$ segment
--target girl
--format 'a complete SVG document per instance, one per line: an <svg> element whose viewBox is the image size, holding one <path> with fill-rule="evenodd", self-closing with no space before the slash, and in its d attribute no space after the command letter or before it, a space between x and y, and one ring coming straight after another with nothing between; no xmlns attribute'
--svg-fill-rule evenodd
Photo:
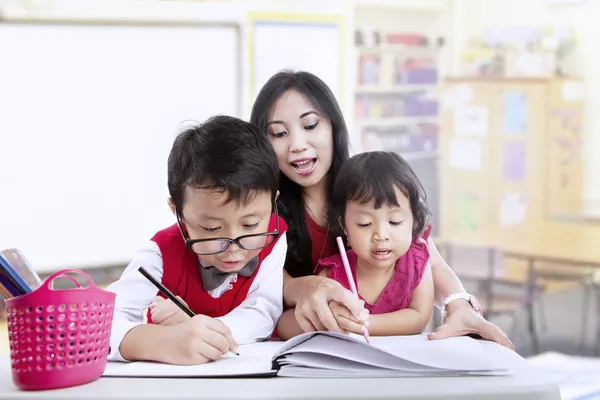
<svg viewBox="0 0 600 400"><path fill-rule="evenodd" d="M363 304L337 282L314 275L314 270L319 260L335 254L334 236L330 233L326 218L335 179L342 165L349 157L348 132L339 106L331 91L323 81L308 72L281 71L270 78L258 94L251 113L251 121L265 131L277 155L281 175L280 194L277 205L287 225L288 250L284 278L284 301L288 309L279 320L278 328L280 337L288 338L304 331L320 330L361 332L362 324L369 316ZM430 238L428 242L431 255L431 268L438 302L447 313L444 324L429 338L436 339L473 333L513 348L512 344L499 328L484 319L473 307L472 299L467 296L459 279L441 257ZM332 314L330 305L341 304L346 313L353 320L337 318Z"/></svg>
<svg viewBox="0 0 600 400"><path fill-rule="evenodd" d="M359 294L370 314L368 329L370 334L377 336L407 335L421 333L429 323L434 303L433 282L429 261L430 257L427 241L432 227L427 224L428 212L424 190L416 175L406 161L396 154L385 152L369 152L359 154L349 159L340 170L334 185L329 218L330 227L340 227L351 249L347 251L347 256ZM346 288L350 288L341 255L337 254L319 262L316 273L333 279Z"/></svg>

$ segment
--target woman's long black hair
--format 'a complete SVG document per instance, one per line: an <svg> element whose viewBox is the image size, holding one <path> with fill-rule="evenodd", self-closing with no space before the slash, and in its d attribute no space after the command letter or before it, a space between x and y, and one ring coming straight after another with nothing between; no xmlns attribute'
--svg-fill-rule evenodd
<svg viewBox="0 0 600 400"><path fill-rule="evenodd" d="M342 165L349 157L349 141L347 128L340 107L331 90L321 79L311 73L302 71L298 72L284 70L271 77L264 85L259 93L253 106L250 121L266 132L268 123L271 117L275 103L286 93L291 90L299 92L307 102L311 104L321 116L328 118L331 123L333 139L333 154L332 163L327 175L327 199L326 206L328 210L335 179L340 170ZM287 235L288 247L285 268L292 277L312 275L314 267L311 263L312 245L308 232L305 216L305 206L302 194L302 188L281 173L278 205L280 213L288 225ZM332 242L334 236L329 235Z"/></svg>

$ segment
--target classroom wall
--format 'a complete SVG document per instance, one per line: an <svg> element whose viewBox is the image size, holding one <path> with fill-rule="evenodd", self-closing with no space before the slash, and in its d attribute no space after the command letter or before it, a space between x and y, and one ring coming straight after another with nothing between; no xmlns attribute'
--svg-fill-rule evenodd
<svg viewBox="0 0 600 400"><path fill-rule="evenodd" d="M149 126L129 128L144 138L139 143L136 136L124 133L121 141L115 140L118 134L104 139L103 144L120 154L129 151L138 158L115 157L108 163L99 162L94 158L85 156L103 154L96 148L91 152L89 147L78 146L83 137L74 129L59 129L77 150L76 154L88 163L77 170L87 186L93 186L93 190L67 185L68 174L54 173L46 181L49 186L48 192L53 194L52 202L43 206L31 206L34 210L28 214L24 205L14 198L0 202L0 209L16 217L4 219L4 229L0 229L0 248L19 247L25 252L32 263L40 270L53 270L66 267L86 268L126 263L137 248L154 232L173 221L165 201L167 196L164 158L180 121L186 118L205 118L216 112L214 108L199 106L203 102L218 103L219 107L226 106L216 101L225 91L224 86L230 87L239 75L232 74L229 68L227 77L222 77L228 85L219 85L219 74L214 69L207 69L213 77L193 79L195 72L177 75L173 66L188 50L202 56L211 57L213 67L219 58L218 49L207 50L207 46L195 47L194 40L200 40L200 44L210 43L205 36L195 39L190 35L183 37L179 36L179 49L176 55L166 51L173 63L166 62L171 75L184 79L176 82L175 86L169 83L176 81L167 76L160 82L165 85L154 85L152 95L161 100L176 98L187 90L186 79L190 81L191 93L200 93L201 99L192 96L168 102L168 106L178 110L177 121L161 125L151 121ZM344 53L351 57L353 50L353 8L340 0L331 0L324 6L313 0L308 0L301 3L287 0L279 1L252 1L240 0L223 2L103 0L0 0L0 9L6 20L53 20L61 22L91 21L95 23L96 29L103 29L102 25L110 21L145 22L183 22L194 25L210 22L239 24L241 29L241 92L237 91L236 95L226 97L239 104L235 107L228 106L227 113L235 113L244 118L249 118L254 93L248 85L252 72L250 55L251 41L250 32L253 14L261 12L260 18L280 18L287 22L289 15L301 14L299 18L305 21L312 15L342 21ZM61 188L74 187L78 192L78 199L93 199L92 207L97 210L94 221L89 221L86 230L100 236L108 234L108 227L127 219L135 228L122 233L127 239L110 235L111 242L105 244L112 250L99 252L73 244L78 250L77 254L60 250L57 245L53 255L41 246L51 244L40 239L34 243L25 239L34 228L32 215L37 213L49 218L46 223L37 221L45 229L57 229L56 236L70 239L74 230L68 226L76 223L76 219L67 217L73 210L67 201L60 201L59 196L67 197ZM320 59L327 64L329 57L337 57L338 51L332 50L331 40L319 43L314 37L306 43L302 43L303 33L297 29L288 37L276 37L261 48L275 48L290 41L305 50L314 47L319 55L311 54L318 62L308 63L309 67L318 68ZM341 94L338 99L348 121L354 120L353 106L355 63L340 59L339 64L345 67L345 74L336 74L332 68L324 68L334 82L337 76L342 76L343 82L336 82ZM25 176L35 176L35 164L28 165L14 173L7 168L3 170L9 184L5 189L11 188L33 202L34 197L19 189L26 185ZM61 109L61 102L58 98L43 105L30 103L31 111L26 110L26 101L18 110L24 115L37 113L39 119L40 108L52 115L63 116L65 110ZM129 124L135 124L136 117L131 115L144 115L142 102L131 101L137 105L138 114L128 112L124 116L113 114L106 122L105 131L113 131L110 126L117 126L126 133L125 124L115 123L117 117ZM262 57L262 65L279 69L285 66L286 59L266 51ZM23 144L28 134L15 135L14 140L8 133L12 129L6 129L2 134L4 148L16 148L15 143ZM0 62L0 76L6 80L14 73L26 84L28 75L19 74L19 67L3 68ZM0 41L15 50L19 44L10 40L10 35L5 35ZM50 140L52 136L43 132L41 137L34 135L29 138L35 142ZM26 24L20 26L24 32L30 32L30 36L35 36L35 29ZM178 107L177 100L192 101L190 108ZM131 199L136 197L148 198L143 207ZM13 151L10 156L23 160L27 155ZM18 220L16 216L25 213L30 217L28 221ZM1 100L10 106L18 104L4 96ZM56 80L46 79L40 74L40 82L55 82L60 85ZM50 74L51 68L39 65L40 70ZM202 62L199 60L196 74L202 74ZM296 62L302 62L305 52L298 50L301 60L295 57ZM261 79L274 72L267 68ZM54 154L57 159L71 160L70 154L60 158ZM351 142L354 142L353 126L350 125ZM5 164L10 166L11 157L4 157ZM76 201L77 206L83 207L87 201ZM67 94L74 91L69 89L74 87L62 87ZM130 167L122 163L122 159L129 159ZM58 69L61 70L60 59L55 57ZM232 53L231 49L224 49L223 55ZM160 70L156 63L152 63L155 72ZM161 114L160 109L156 112L149 110L155 116ZM77 234L82 240L90 235ZM177 96L170 91L177 86ZM136 147L143 147L141 152L135 152ZM106 102L106 94L98 97ZM92 194L101 193L110 199ZM86 240L90 245L98 240ZM103 48L118 47L105 44ZM196 112L202 113L203 117L196 117ZM263 36L263 44L270 36ZM66 147L62 146L60 150L66 153ZM92 106L90 119L94 119ZM93 136L97 138L102 137L101 133ZM45 236L38 232L38 239ZM14 93L20 93L13 85ZM206 108L212 110L206 116ZM62 225L60 217L67 221ZM115 66L115 75L120 70ZM37 148L42 153L43 145ZM160 71L153 76L160 77ZM169 117L165 111L164 120ZM228 67L234 64L227 61ZM317 47L314 43L325 45ZM69 108L75 107L69 102ZM340 50L335 43L335 50ZM152 121L161 120L162 116ZM180 44L185 40L186 45Z"/></svg>
<svg viewBox="0 0 600 400"><path fill-rule="evenodd" d="M0 0L0 11L12 17L71 19L75 20L96 19L158 20L171 21L189 20L206 21L236 21L242 23L242 29L246 29L244 39L247 39L247 15L252 12L259 12L330 15L340 16L344 18L344 29L347 40L346 52L348 59L346 77L347 87L343 99L338 99L348 121L353 119L354 88L356 68L353 59L354 8L351 3L344 0L329 0L325 2L314 0L251 0L193 1L179 0L157 1L107 0ZM243 111L244 117L249 117L251 104L246 102ZM248 66L245 62L243 66L244 82L248 81ZM244 59L248 61L247 46L244 46ZM250 94L246 92L243 97L248 99ZM351 142L354 137L351 131Z"/></svg>
<svg viewBox="0 0 600 400"><path fill-rule="evenodd" d="M584 181L584 207L587 214L596 216L600 215L600 159L594 153L600 146L600 136L597 131L600 127L600 117L596 111L600 105L600 54L597 47L597 39L600 35L600 25L597 18L600 13L600 1L592 0L569 1L529 0L448 0L450 18L452 22L451 34L455 49L450 56L450 75L458 72L460 50L465 47L471 38L479 36L486 28L505 26L529 26L533 25L546 26L550 25L569 26L575 28L578 42L576 51L569 57L567 65L570 73L583 78L586 88L584 118L585 122L583 135Z"/></svg>

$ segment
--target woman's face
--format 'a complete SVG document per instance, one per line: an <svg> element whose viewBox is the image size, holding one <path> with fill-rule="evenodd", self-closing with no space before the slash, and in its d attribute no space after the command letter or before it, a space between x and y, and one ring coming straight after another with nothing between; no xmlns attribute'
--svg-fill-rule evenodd
<svg viewBox="0 0 600 400"><path fill-rule="evenodd" d="M321 183L331 167L333 154L333 136L331 123L327 117L319 114L315 108L303 98L301 94L294 90L290 90L281 96L274 105L267 127L268 137L276 153L281 172L291 180L304 188L308 188Z"/></svg>

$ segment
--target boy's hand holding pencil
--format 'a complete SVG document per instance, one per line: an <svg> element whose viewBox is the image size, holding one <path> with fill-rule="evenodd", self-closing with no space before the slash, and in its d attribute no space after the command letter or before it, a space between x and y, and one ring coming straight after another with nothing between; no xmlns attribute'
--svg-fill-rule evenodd
<svg viewBox="0 0 600 400"><path fill-rule="evenodd" d="M222 321L203 315L197 315L184 322L176 325L167 326L169 333L169 343L164 344L170 348L164 354L169 354L167 362L172 364L185 365L195 365L217 360L231 351L236 352L238 347L229 329Z"/></svg>
<svg viewBox="0 0 600 400"><path fill-rule="evenodd" d="M196 315L180 297L176 296L147 271L142 266L137 270L154 285L168 300L157 301L156 297L150 308L155 325L161 325L165 330L166 336L163 341L167 348L160 352L164 355L169 354L162 361L170 364L189 365L194 365L216 360L230 352L237 354L238 346L234 339L230 330L222 321L203 315ZM154 321L154 314L151 307L158 308L161 304L163 322L170 318L177 317L168 324ZM184 314L186 319L172 311L171 305L175 306ZM175 319L183 321L175 323Z"/></svg>

